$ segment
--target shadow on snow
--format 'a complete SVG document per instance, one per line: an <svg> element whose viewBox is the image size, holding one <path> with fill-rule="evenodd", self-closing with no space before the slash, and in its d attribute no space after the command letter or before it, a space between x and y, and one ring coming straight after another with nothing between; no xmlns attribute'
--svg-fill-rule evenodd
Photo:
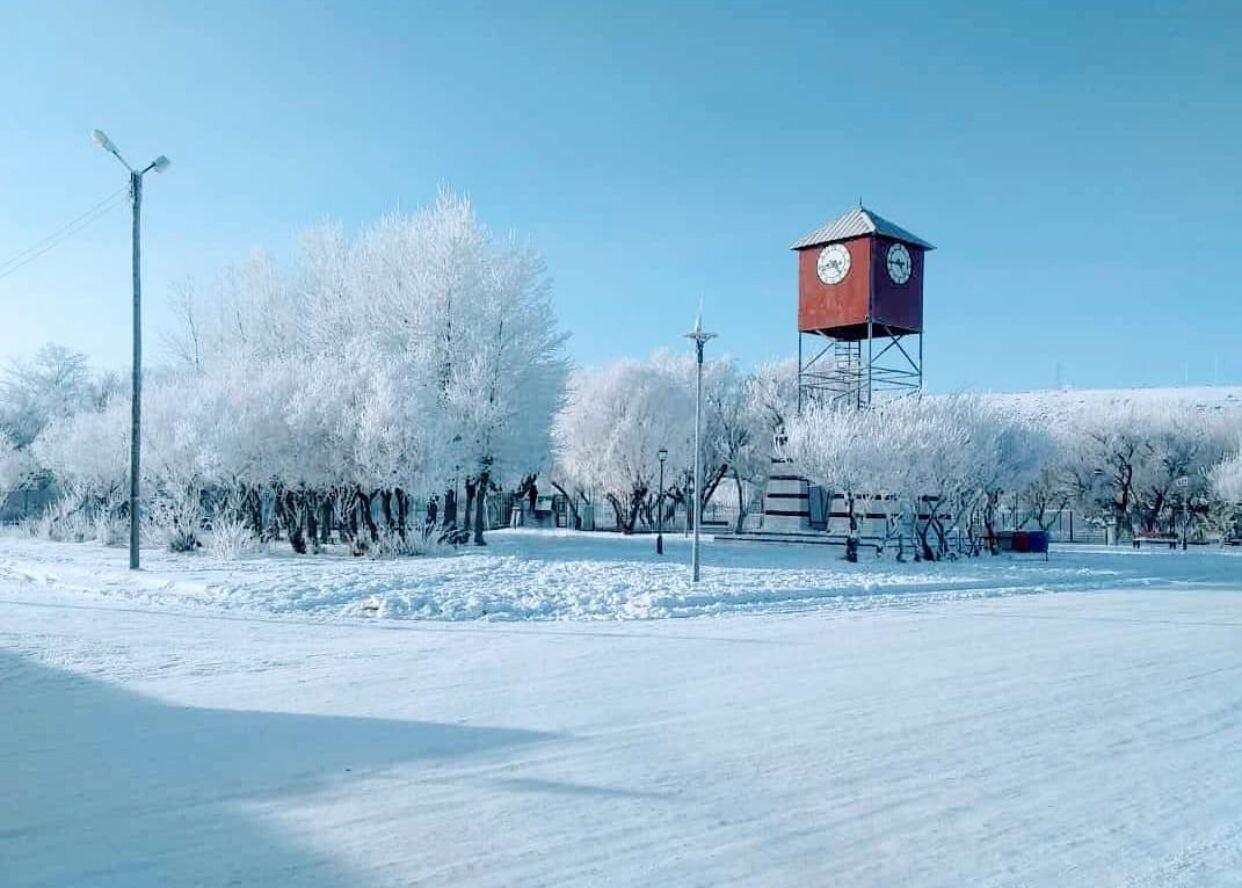
<svg viewBox="0 0 1242 888"><path fill-rule="evenodd" d="M0 788L0 883L6 885L77 885L272 884L358 884L359 875L340 862L291 843L245 810L247 806L309 793L403 763L449 759L550 739L555 735L538 732L437 723L196 708L167 704L99 681L48 667L0 650L0 757L5 773Z"/></svg>

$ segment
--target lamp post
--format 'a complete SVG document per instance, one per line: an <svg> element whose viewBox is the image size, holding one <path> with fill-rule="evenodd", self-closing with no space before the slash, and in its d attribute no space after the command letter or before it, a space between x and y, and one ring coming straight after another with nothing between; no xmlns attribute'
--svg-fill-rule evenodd
<svg viewBox="0 0 1242 888"><path fill-rule="evenodd" d="M1182 508L1181 549L1185 552L1188 548L1188 529L1191 515L1190 504L1190 491L1191 477L1183 475L1176 479L1175 484L1181 492Z"/></svg>
<svg viewBox="0 0 1242 888"><path fill-rule="evenodd" d="M663 555L663 538L662 534L663 516L664 482L664 468L668 453L667 449L662 447L656 452L659 463L659 485L657 515L657 533L656 550L659 555Z"/></svg>
<svg viewBox="0 0 1242 888"><path fill-rule="evenodd" d="M700 581L700 527L702 514L701 459L702 370L704 346L710 339L715 338L717 334L704 332L702 328L701 313L696 317L694 330L683 335L694 342L696 351L697 371L695 424L695 435L693 507L693 520L694 530L692 546L692 582Z"/></svg>
<svg viewBox="0 0 1242 888"><path fill-rule="evenodd" d="M133 339L131 425L129 566L131 570L139 569L140 440L142 372L141 367L141 270L140 253L140 220L143 178L148 171L163 172L171 164L166 156L160 155L139 172L131 167L105 133L97 129L91 135L97 145L114 156L129 172L132 220Z"/></svg>

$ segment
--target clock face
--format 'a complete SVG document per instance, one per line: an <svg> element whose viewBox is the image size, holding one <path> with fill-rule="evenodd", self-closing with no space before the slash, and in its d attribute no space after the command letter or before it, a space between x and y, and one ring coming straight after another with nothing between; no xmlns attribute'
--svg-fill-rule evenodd
<svg viewBox="0 0 1242 888"><path fill-rule="evenodd" d="M886 262L888 273L894 283L903 284L908 281L912 272L912 260L909 251L903 243L894 243L888 249Z"/></svg>
<svg viewBox="0 0 1242 888"><path fill-rule="evenodd" d="M829 244L820 252L817 262L817 273L819 278L823 283L831 285L841 282L849 272L851 259L848 249L842 244Z"/></svg>

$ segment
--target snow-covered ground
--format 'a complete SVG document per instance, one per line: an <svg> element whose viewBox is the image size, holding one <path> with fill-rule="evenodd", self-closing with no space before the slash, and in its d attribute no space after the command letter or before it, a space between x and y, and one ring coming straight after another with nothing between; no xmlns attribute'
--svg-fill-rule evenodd
<svg viewBox="0 0 1242 888"><path fill-rule="evenodd" d="M667 535L665 557L654 554L654 537L536 531L494 531L485 550L465 546L457 555L370 561L344 555L293 556L286 547L274 548L272 554L238 561L216 561L203 554L176 555L155 551L144 552L144 571L137 577L127 570L126 550L94 544L49 543L19 536L0 537L0 578L27 579L84 593L164 606L222 608L266 613L447 620L632 619L822 609L862 609L954 599L1161 584L1169 579L1220 582L1242 575L1242 551L1193 550L1170 560L1159 551L1063 546L1048 562L1038 557L977 558L936 564L900 563L891 558L847 564L836 547L706 543L702 583L689 583L688 541L679 534Z"/></svg>
<svg viewBox="0 0 1242 888"><path fill-rule="evenodd" d="M1057 550L1050 561L1000 559L942 565L843 565L826 550L712 546L701 593L679 580L684 564L656 565L649 539L498 534L485 554L380 562L276 557L233 564L149 554L149 572L136 582L116 550L5 539L0 549L0 886L34 885L914 885L1183 886L1242 885L1242 558L1224 552ZM424 620L356 616L365 597L378 595L387 613ZM603 619L713 613L696 619Z"/></svg>

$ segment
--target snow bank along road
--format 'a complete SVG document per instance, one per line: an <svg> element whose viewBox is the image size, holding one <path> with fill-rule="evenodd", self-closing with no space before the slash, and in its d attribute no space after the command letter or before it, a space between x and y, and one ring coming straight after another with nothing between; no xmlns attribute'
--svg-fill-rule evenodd
<svg viewBox="0 0 1242 888"><path fill-rule="evenodd" d="M949 599L905 597L903 606L639 621L437 622L275 614L203 603L184 608L103 579L103 593L78 582L0 578L0 885L863 885L1201 886L1242 884L1242 572L1236 557L1143 555L1148 583L1059 594Z"/></svg>

